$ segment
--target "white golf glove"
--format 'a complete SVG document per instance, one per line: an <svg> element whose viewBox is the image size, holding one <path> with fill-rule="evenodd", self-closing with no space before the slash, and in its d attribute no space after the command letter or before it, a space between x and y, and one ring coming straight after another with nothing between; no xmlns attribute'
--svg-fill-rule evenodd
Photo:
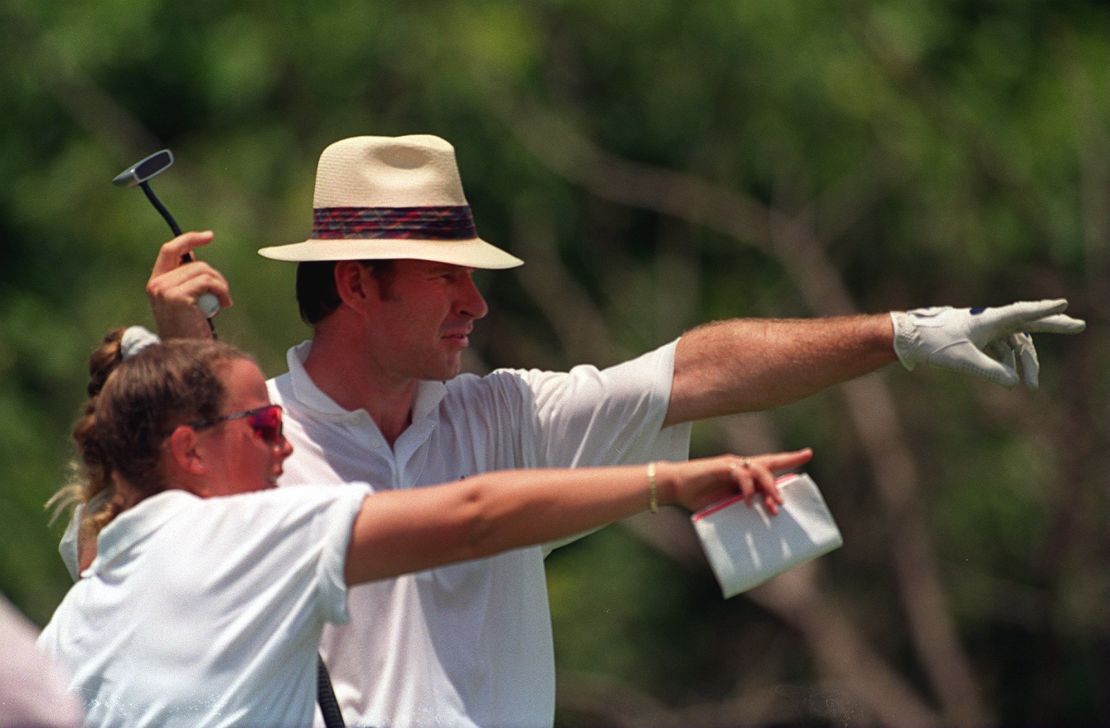
<svg viewBox="0 0 1110 728"><path fill-rule="evenodd" d="M970 308L934 307L891 313L894 329L894 348L903 365L910 370L921 362L978 376L1006 387L1012 387L1021 382L1030 390L1037 389L1039 364L1030 333L1075 334L1085 330L1086 322L1062 314L1068 305L1065 299L1031 302L1020 302L996 308Z"/></svg>

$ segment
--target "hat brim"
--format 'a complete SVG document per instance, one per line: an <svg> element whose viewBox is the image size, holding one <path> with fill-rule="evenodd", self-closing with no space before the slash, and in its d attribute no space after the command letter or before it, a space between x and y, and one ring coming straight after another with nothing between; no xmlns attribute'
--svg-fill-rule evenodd
<svg viewBox="0 0 1110 728"><path fill-rule="evenodd" d="M262 248L257 251L260 255L275 260L299 262L317 261L355 260L413 259L445 263L479 269L506 269L523 265L522 260L479 238L463 240L372 239L309 239L303 242Z"/></svg>

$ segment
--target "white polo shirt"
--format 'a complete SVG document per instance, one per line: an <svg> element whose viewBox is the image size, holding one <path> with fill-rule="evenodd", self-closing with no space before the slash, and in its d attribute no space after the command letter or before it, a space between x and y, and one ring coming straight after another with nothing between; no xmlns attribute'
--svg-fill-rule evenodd
<svg viewBox="0 0 1110 728"><path fill-rule="evenodd" d="M314 718L317 644L325 622L347 621L346 586L342 573L354 518L369 489L353 484L342 491L330 486L274 490L205 500L181 490L161 492L116 517L98 536L98 556L72 587L39 638L37 645L70 671L70 688L83 701L89 726L308 726Z"/></svg>
<svg viewBox="0 0 1110 728"><path fill-rule="evenodd" d="M413 422L391 448L365 410L344 411L314 385L302 366L311 342L306 342L288 352L289 372L269 382L271 398L286 408L285 434L295 446L279 484L369 482L374 489L396 489L457 480L482 472L523 467L565 467L636 463L656 459L683 460L688 456L690 425L660 429L669 403L675 343L605 370L580 365L567 373L500 369L486 376L461 375L445 383L422 382L414 405ZM535 547L350 589L351 623L325 629L321 647L348 724L398 728L551 726L554 716L554 659L542 548Z"/></svg>

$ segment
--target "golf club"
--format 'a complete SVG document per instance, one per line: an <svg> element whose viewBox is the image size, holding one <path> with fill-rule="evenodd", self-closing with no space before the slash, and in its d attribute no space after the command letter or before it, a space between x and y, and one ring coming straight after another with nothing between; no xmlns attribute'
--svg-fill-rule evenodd
<svg viewBox="0 0 1110 728"><path fill-rule="evenodd" d="M181 230L173 217L154 193L148 181L173 165L174 158L170 149L163 149L147 157L126 169L113 179L113 185L124 187L140 186L150 202L166 221L175 236L180 236ZM317 698L326 728L341 728L345 725L326 666L318 654L317 677ZM206 292L197 298L197 306L205 316L213 337L218 338L212 318L220 311L219 302L215 295ZM194 261L191 254L182 255L182 263Z"/></svg>
<svg viewBox="0 0 1110 728"><path fill-rule="evenodd" d="M175 237L181 235L181 230L174 218L155 194L149 183L151 179L172 166L174 159L172 152L168 149L163 149L145 158L121 172L111 181L118 187L140 187L150 202L166 221ZM218 299L214 294L207 292L200 295L197 300L197 306L205 316L214 338L216 333L212 319L220 310ZM195 259L190 252L182 256L182 263L190 262Z"/></svg>

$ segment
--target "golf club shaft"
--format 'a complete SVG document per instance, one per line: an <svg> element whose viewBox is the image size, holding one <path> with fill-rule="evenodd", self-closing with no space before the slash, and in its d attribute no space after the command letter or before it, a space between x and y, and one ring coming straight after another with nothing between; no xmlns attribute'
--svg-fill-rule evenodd
<svg viewBox="0 0 1110 728"><path fill-rule="evenodd" d="M144 181L139 184L150 202L166 221L171 229L175 237L181 235L182 231L171 214L154 193L148 182Z"/></svg>
<svg viewBox="0 0 1110 728"><path fill-rule="evenodd" d="M139 185L150 202L162 216L168 224L175 237L180 236L182 232L176 221L168 210L155 194L147 181L143 181ZM206 316L205 318L213 338L217 340L218 336L212 318ZM184 263L192 262L195 258L189 253L182 255L181 262Z"/></svg>

